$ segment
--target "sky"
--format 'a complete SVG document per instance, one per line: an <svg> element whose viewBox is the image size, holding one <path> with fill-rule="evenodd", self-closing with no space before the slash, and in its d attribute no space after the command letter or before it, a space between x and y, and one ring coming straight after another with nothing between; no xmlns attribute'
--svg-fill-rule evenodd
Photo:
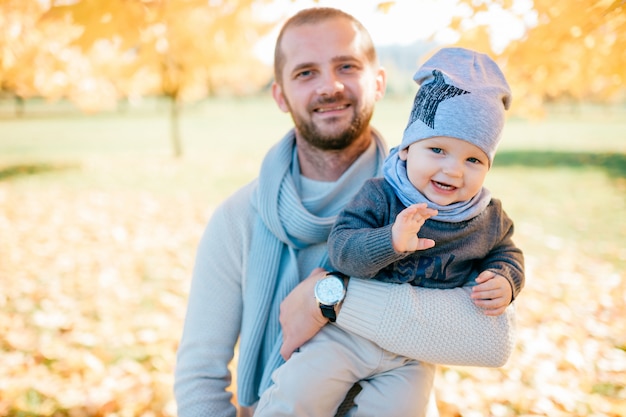
<svg viewBox="0 0 626 417"><path fill-rule="evenodd" d="M282 18L284 20L301 9L316 6L328 6L342 9L358 18L370 32L376 45L400 44L404 45L436 35L435 40L448 44L456 41L458 35L446 28L453 14L464 15L464 8L457 5L457 0L396 0L396 4L391 7L386 14L377 10L377 4L383 0L320 0L316 2L312 0L276 0L259 11L270 19ZM524 34L525 28L533 24L532 0L515 0L513 9L509 11L502 10L499 6L491 7L490 11L481 17L482 22L489 23L492 31L493 46L496 52L507 44L510 40L518 38ZM259 55L268 56L266 52L273 51L273 46L278 32L278 28L258 44Z"/></svg>

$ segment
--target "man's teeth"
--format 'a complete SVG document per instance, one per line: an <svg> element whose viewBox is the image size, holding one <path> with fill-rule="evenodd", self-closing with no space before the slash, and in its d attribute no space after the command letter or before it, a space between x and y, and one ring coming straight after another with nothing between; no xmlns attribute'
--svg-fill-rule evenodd
<svg viewBox="0 0 626 417"><path fill-rule="evenodd" d="M345 108L345 106L336 106L338 107L328 108L321 108L317 110L318 112L322 113L326 112L333 111L341 110Z"/></svg>

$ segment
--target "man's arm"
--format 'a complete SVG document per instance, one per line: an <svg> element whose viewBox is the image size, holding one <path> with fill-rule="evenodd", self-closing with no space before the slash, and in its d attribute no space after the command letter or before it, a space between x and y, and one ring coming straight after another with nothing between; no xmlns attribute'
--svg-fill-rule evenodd
<svg viewBox="0 0 626 417"><path fill-rule="evenodd" d="M336 325L368 339L389 351L419 360L440 364L489 367L498 367L505 364L511 353L514 341L514 310L510 308L503 314L497 317L485 315L471 300L469 287L442 290L417 287L406 284L389 284L371 280L350 279L346 298L341 306ZM325 323L313 296L313 286L325 274L317 270L306 279L283 301L281 309L284 343L281 353L286 357L314 335Z"/></svg>
<svg viewBox="0 0 626 417"><path fill-rule="evenodd" d="M466 287L442 290L417 287L406 284L388 284L375 281L357 280L350 280L347 296L337 320L339 326L364 337L392 352L423 361L440 364L466 366L499 367L506 363L512 351L514 343L514 308L508 308L503 315L487 316L470 298L471 289Z"/></svg>
<svg viewBox="0 0 626 417"><path fill-rule="evenodd" d="M235 345L240 331L242 308L241 278L242 274L242 251L246 250L246 225L247 194L239 193L217 208L199 244L188 301L183 333L177 355L174 390L180 417L212 416L221 417L236 417L236 410L231 402L232 394L227 390L231 383L231 376L228 366L233 357Z"/></svg>

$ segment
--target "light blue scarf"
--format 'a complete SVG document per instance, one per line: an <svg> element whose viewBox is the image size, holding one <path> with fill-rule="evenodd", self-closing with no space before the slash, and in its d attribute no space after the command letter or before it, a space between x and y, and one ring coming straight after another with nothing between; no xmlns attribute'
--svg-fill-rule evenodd
<svg viewBox="0 0 626 417"><path fill-rule="evenodd" d="M243 292L243 312L239 351L238 371L238 401L245 406L251 406L258 400L260 395L271 383L271 373L284 362L279 352L282 342L281 327L278 319L280 303L303 278L299 275L297 257L299 249L326 242L330 230L339 211L359 189L365 179L383 174L380 169L387 149L375 131L373 135L376 142L376 162L372 164L359 158L318 201L319 212L333 213L326 217L319 217L308 210L302 203L299 191L301 178L295 147L295 136L292 130L269 151L262 164L257 187L252 198L252 204L259 214L253 232L249 258ZM317 265L328 267L327 254L325 250Z"/></svg>
<svg viewBox="0 0 626 417"><path fill-rule="evenodd" d="M401 160L398 155L398 147L391 150L389 155L384 163L383 172L384 177L391 186L402 203L407 207L413 204L422 203L427 203L429 208L430 207L438 210L438 214L431 219L451 223L455 223L465 221L474 218L484 210L489 204L491 199L491 195L488 189L482 187L478 194L469 200L444 206L439 205L427 199L410 181L407 176L406 161Z"/></svg>

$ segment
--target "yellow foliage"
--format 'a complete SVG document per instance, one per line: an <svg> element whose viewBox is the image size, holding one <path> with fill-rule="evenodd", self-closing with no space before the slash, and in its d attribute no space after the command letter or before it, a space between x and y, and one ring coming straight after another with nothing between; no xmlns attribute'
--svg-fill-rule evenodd
<svg viewBox="0 0 626 417"><path fill-rule="evenodd" d="M107 38L116 33L123 33L122 41L126 43L122 45L124 49L132 46L138 35L139 28L145 12L145 5L139 1L117 0L82 0L70 5L62 6L54 6L46 13L46 18L50 20L67 19L83 28L81 36L74 43L86 50L99 39Z"/></svg>
<svg viewBox="0 0 626 417"><path fill-rule="evenodd" d="M586 100L616 102L625 99L626 72L626 6L622 0L534 0L534 11L537 15L537 25L528 28L524 37L511 43L499 54L491 51L491 55L497 55L513 89L515 111L527 115L541 115L541 104L547 101L566 100L582 101ZM459 44L481 50L490 50L489 36L485 25L462 33ZM482 10L472 1L461 0L474 10L473 18ZM502 5L509 8L514 4L509 0ZM460 28L462 20L452 25Z"/></svg>
<svg viewBox="0 0 626 417"><path fill-rule="evenodd" d="M43 39L40 33L35 30L36 21L42 10L34 1L4 0L0 4L0 91L11 91L22 97L29 97L35 94L33 86L34 78L34 69L32 64L36 59L38 46Z"/></svg>
<svg viewBox="0 0 626 417"><path fill-rule="evenodd" d="M390 8L394 6L396 2L394 1L384 1L386 2L381 2L377 5L377 9L381 11L383 13L388 13L390 9Z"/></svg>
<svg viewBox="0 0 626 417"><path fill-rule="evenodd" d="M242 0L225 3L200 0L147 1L143 0L84 0L52 6L45 10L39 0L0 0L0 89L22 97L42 96L50 99L69 98L84 110L95 111L113 107L119 98L151 94L164 94L179 100L195 100L220 91L242 93L256 91L270 79L272 72L257 63L251 46L274 26L271 22L257 22L252 6L260 0Z"/></svg>
<svg viewBox="0 0 626 417"><path fill-rule="evenodd" d="M2 50L0 69L1 88L23 98L42 96L51 100L67 97L75 101L86 110L96 110L113 106L119 95L108 81L98 78L93 71L92 64L79 48L72 46L72 42L81 34L81 28L67 21L42 18L45 12L40 2L33 0L5 1L0 4L0 46Z"/></svg>
<svg viewBox="0 0 626 417"><path fill-rule="evenodd" d="M242 0L223 2L200 0L81 0L53 6L45 11L40 0L0 0L0 89L24 97L41 96L52 99L68 97L84 109L94 111L102 107L112 107L118 98L152 94L165 94L179 101L194 100L208 95L229 92L243 94L257 90L271 79L271 70L257 61L251 47L262 36L272 30L274 22L259 22L255 16L254 4L272 0ZM544 102L568 99L616 102L626 99L626 5L623 0L534 0L532 12L516 10L516 0L458 0L463 7L450 8L460 15L451 16L449 27L462 35L457 44L490 53L503 67L514 93L513 111L527 115L540 115ZM526 23L526 34L501 50L493 51L493 35L486 24L477 25L478 20L495 7L508 10ZM377 8L386 13L396 1L380 1ZM529 13L535 15L534 23L527 19Z"/></svg>
<svg viewBox="0 0 626 417"><path fill-rule="evenodd" d="M83 34L74 42L90 55L97 74L116 81L116 87L121 95L154 94L164 94L179 100L195 100L215 92L217 86L239 92L257 89L269 79L270 71L259 71L249 46L272 28L272 24L258 22L253 15L253 0L242 0L226 4L199 0L146 2L138 0L115 0L107 3L96 0L83 0L73 5L52 8L46 17L53 19L63 19L70 15L72 23L79 24L83 29ZM98 55L103 44L112 55L106 60L99 60ZM237 78L229 77L236 72Z"/></svg>
<svg viewBox="0 0 626 417"><path fill-rule="evenodd" d="M578 1L576 6L572 7L572 2L545 2L536 1L535 6L540 16L556 13L558 20L541 24L530 30L526 39L511 44L504 54L508 57L509 65L507 69L517 84L522 84L540 63L547 75L541 81L528 86L527 90L529 95L551 100L567 97L576 100L614 100L622 98L617 94L624 91L624 70L626 63L626 39L623 35L626 25L626 15L623 10L616 9L608 14L606 5L602 2ZM536 56L542 56L548 58L542 60Z"/></svg>

